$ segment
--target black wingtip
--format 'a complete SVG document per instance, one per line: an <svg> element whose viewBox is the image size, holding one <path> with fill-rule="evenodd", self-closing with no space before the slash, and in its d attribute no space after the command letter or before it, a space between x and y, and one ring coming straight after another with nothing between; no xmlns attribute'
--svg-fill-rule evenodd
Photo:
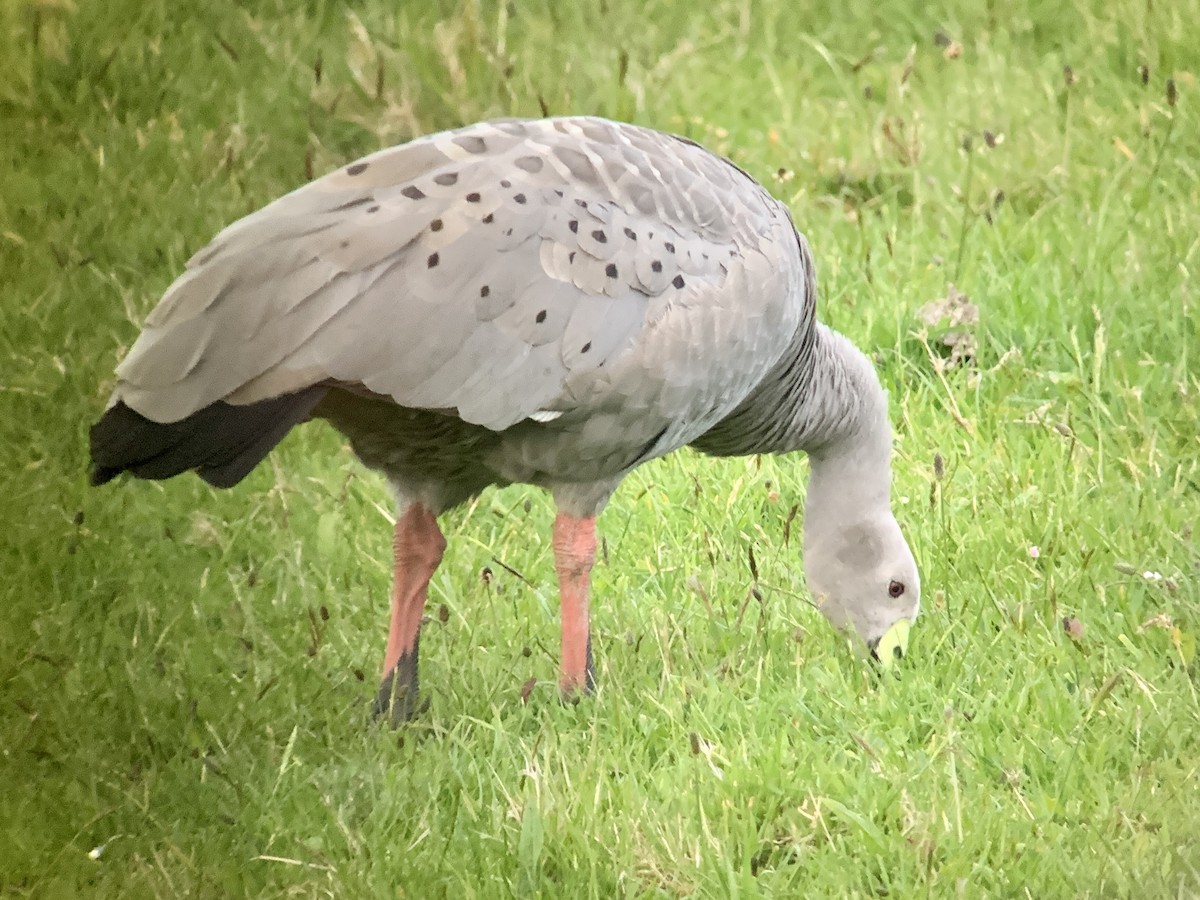
<svg viewBox="0 0 1200 900"><path fill-rule="evenodd" d="M93 462L92 462L89 468L89 482L91 486L96 487L104 485L114 479L122 470L118 468L103 467Z"/></svg>
<svg viewBox="0 0 1200 900"><path fill-rule="evenodd" d="M231 487L245 477L293 427L305 419L327 391L324 386L314 386L298 392L240 406L218 401L177 422L156 423L120 401L111 406L90 430L91 465L88 479L94 487L105 484L126 470L139 478L160 480L194 469L207 483L220 488Z"/></svg>

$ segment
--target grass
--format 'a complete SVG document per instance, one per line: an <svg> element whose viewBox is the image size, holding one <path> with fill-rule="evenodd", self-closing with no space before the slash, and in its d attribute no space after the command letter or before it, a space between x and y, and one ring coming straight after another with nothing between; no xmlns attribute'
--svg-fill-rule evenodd
<svg viewBox="0 0 1200 900"><path fill-rule="evenodd" d="M1200 706L1195 645L1200 626L1199 132L1196 119L1198 3L843 3L836 6L724 0L691 9L672 1L361 3L126 0L16 0L0 7L0 321L0 497L0 894L31 897L846 896L1200 897ZM803 458L714 461L684 452L630 476L601 520L606 552L594 578L600 693L574 708L555 702L556 594L549 560L549 500L530 488L492 492L444 518L451 549L433 584L423 663L432 709L400 734L373 728L367 718L386 625L389 535L385 489L319 427L298 430L236 491L216 493L192 478L91 490L84 480L86 432L143 317L188 256L222 226L318 173L386 144L481 117L597 112L686 133L733 157L789 203L820 260L823 318L875 352L897 423L896 498L923 569L926 606L898 673L879 678L805 603L793 507L803 501ZM944 330L917 315L951 283L980 309L969 363L945 368Z"/></svg>

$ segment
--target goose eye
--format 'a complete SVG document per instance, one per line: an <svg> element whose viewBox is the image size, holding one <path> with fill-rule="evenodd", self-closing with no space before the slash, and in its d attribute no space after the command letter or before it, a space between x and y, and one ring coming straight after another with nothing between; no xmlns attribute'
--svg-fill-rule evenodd
<svg viewBox="0 0 1200 900"><path fill-rule="evenodd" d="M903 595L906 588L903 583L895 580L893 580L889 583L888 590L889 596L893 598L897 598Z"/></svg>

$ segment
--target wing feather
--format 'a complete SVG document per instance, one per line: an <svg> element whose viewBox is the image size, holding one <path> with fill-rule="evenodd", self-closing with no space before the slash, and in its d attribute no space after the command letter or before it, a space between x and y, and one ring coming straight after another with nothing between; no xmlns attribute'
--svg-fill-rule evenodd
<svg viewBox="0 0 1200 900"><path fill-rule="evenodd" d="M498 430L580 401L606 364L634 351L655 320L681 302L719 304L730 272L787 214L732 166L676 138L600 119L489 122L431 136L363 158L297 190L221 231L168 290L118 372L115 396L153 421L175 422L216 401L249 404L323 382L356 383L406 406L456 410L464 420Z"/></svg>

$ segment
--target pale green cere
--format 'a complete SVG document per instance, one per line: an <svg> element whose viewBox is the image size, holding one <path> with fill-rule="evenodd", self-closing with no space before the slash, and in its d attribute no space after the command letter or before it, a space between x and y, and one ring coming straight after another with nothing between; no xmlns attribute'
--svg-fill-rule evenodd
<svg viewBox="0 0 1200 900"><path fill-rule="evenodd" d="M530 2L10 0L0 4L0 509L0 895L23 897L1193 897L1200 894L1200 718L1195 636L1200 632L1200 253L1199 2L796 3L778 0ZM556 701L557 603L549 546L551 503L533 488L493 492L444 518L450 549L434 581L422 650L429 711L399 735L372 727L367 714L384 645L389 574L388 494L322 426L299 429L238 489L216 493L194 478L86 487L86 433L112 388L112 370L165 286L216 230L315 175L389 143L490 116L541 112L610 115L687 134L730 156L789 204L819 260L822 317L875 355L896 427L895 510L922 567L923 605L906 657L884 673L828 627L807 601L800 564L804 458L713 461L686 452L636 471L604 513L593 613L600 693L572 708ZM979 323L926 326L917 313L954 283L978 309ZM939 369L948 328L977 341L966 364Z"/></svg>
<svg viewBox="0 0 1200 900"><path fill-rule="evenodd" d="M891 626L880 639L874 650L875 654L882 669L887 670L893 667L904 655L907 649L911 630L911 622L906 619L900 619Z"/></svg>

